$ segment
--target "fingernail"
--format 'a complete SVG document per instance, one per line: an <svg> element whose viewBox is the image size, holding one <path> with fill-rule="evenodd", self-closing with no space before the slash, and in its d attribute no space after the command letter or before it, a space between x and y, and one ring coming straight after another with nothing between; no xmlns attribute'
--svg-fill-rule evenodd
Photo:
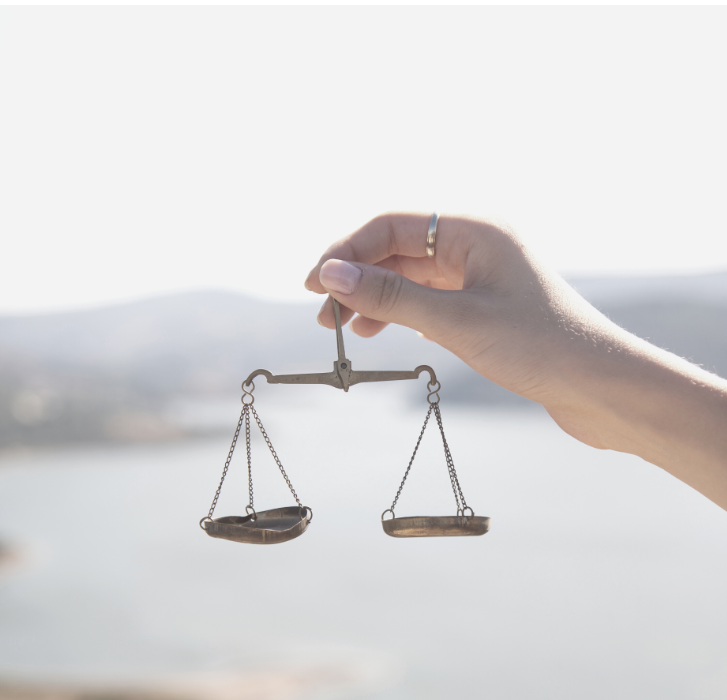
<svg viewBox="0 0 727 700"><path fill-rule="evenodd" d="M361 278L362 273L360 269L344 261L335 260L329 260L322 266L319 279L321 283L326 289L343 294L350 294L356 291Z"/></svg>

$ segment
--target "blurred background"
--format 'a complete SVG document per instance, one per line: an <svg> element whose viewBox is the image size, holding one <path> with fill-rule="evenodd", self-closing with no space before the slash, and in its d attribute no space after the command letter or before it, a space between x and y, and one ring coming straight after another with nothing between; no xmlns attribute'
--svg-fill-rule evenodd
<svg viewBox="0 0 727 700"><path fill-rule="evenodd" d="M435 541L392 540L381 531L379 515L392 501L427 411L423 383L358 386L346 395L326 387L258 386L256 407L296 489L316 517L304 537L276 547L254 547L206 538L197 525L213 498L239 412L239 384L250 371L328 371L335 356L335 336L314 322L319 303L301 284L326 246L385 210L464 212L505 219L583 295L622 327L727 377L727 131L725 8L108 8L0 8L0 700L269 700L310 699L426 700L465 695L507 700L644 698L710 700L727 696L727 519L717 506L636 457L593 450L564 435L541 408L494 385L407 328L391 328L370 341L345 334L348 355L359 369L408 369L430 363L443 383L441 412L467 501L493 522L485 538ZM434 432L426 435L399 507L402 515L451 511L448 476ZM258 508L287 505L290 497L259 435L252 442ZM246 464L236 455L216 514L241 514L247 502Z"/></svg>

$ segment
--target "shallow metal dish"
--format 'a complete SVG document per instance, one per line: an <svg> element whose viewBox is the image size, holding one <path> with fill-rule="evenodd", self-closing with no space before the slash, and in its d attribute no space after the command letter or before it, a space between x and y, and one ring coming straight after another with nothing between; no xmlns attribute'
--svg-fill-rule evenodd
<svg viewBox="0 0 727 700"><path fill-rule="evenodd" d="M308 509L294 506L261 511L255 515L237 516L228 516L205 520L200 524L209 536L243 543L262 544L273 544L285 542L298 537L305 531L312 518L312 513Z"/></svg>
<svg viewBox="0 0 727 700"><path fill-rule="evenodd" d="M489 530L490 518L481 516L458 516L430 516L398 517L382 520L382 525L385 533L390 536L399 538L418 537L476 536L484 535Z"/></svg>

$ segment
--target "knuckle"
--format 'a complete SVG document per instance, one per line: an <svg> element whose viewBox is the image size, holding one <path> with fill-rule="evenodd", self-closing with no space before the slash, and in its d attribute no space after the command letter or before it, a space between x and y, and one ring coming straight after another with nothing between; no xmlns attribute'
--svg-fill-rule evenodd
<svg viewBox="0 0 727 700"><path fill-rule="evenodd" d="M378 292L376 296L376 310L385 314L390 313L397 305L401 296L403 281L402 277L390 270L386 270L380 280Z"/></svg>
<svg viewBox="0 0 727 700"><path fill-rule="evenodd" d="M386 212L375 217L369 224L372 231L376 231L380 233L384 242L385 258L395 254L396 247L395 214L392 212Z"/></svg>

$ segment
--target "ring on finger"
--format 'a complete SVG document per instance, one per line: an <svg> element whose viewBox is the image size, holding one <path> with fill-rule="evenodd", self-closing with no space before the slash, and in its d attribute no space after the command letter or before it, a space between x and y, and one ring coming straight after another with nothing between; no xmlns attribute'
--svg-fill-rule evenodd
<svg viewBox="0 0 727 700"><path fill-rule="evenodd" d="M429 225L426 241L426 251L429 258L435 258L435 245L438 219L438 215L436 212L432 214Z"/></svg>

